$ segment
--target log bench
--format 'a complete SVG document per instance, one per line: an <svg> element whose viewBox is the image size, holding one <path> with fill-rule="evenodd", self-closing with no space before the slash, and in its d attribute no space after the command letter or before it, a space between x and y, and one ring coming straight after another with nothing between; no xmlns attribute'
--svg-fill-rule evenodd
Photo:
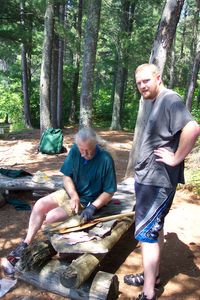
<svg viewBox="0 0 200 300"><path fill-rule="evenodd" d="M133 178L128 178L117 185L117 191L114 195L112 200L109 204L98 211L98 217L131 213L132 215L121 219L108 222L103 222L85 230L88 234L96 235L95 239L83 242L78 242L74 244L68 244L65 238L61 239L57 239L55 233L45 235L45 240L35 240L33 244L27 248L21 260L17 263L16 270L16 277L37 287L60 295L70 299L111 300L117 299L119 290L119 284L117 276L115 274L99 271L93 276L100 263L113 247L128 230L134 221L134 207L135 203L134 184ZM32 181L32 176L28 176L15 179L5 178L6 176L0 175L0 189L15 190L43 190L51 192L62 187L62 176L52 176L49 181L44 184L39 184ZM106 227L107 229L105 235L97 235ZM75 259L69 260L70 256Z"/></svg>
<svg viewBox="0 0 200 300"><path fill-rule="evenodd" d="M52 192L62 187L63 186L62 181L62 176L56 175L51 176L45 183L37 183L32 180L34 176L25 176L21 177L13 178L0 174L0 190L9 190L13 191L14 190L23 190L25 191L30 190L34 191L34 190L38 191L39 190Z"/></svg>

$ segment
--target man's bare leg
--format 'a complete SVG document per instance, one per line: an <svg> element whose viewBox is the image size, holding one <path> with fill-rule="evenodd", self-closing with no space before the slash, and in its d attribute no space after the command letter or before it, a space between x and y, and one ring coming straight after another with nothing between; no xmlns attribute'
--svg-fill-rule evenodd
<svg viewBox="0 0 200 300"><path fill-rule="evenodd" d="M25 243L30 244L41 227L44 221L46 222L44 223L51 223L65 220L67 217L67 213L60 207L58 207L58 205L54 198L50 195L44 197L40 199L36 202L34 206L29 220L29 224L27 234L25 239L24 240Z"/></svg>
<svg viewBox="0 0 200 300"><path fill-rule="evenodd" d="M154 296L155 292L154 287L155 289L156 278L159 274L159 269L161 252L163 247L164 239L163 230L162 230L159 235L159 242L153 243L141 243L142 250L142 254L144 273L144 280L143 291L146 296L150 299Z"/></svg>

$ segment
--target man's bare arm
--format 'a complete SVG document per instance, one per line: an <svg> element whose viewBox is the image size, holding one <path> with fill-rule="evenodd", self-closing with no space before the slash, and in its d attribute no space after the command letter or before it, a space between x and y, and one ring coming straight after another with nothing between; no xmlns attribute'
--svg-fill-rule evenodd
<svg viewBox="0 0 200 300"><path fill-rule="evenodd" d="M156 161L165 163L166 164L171 166L175 166L179 164L182 160L183 161L186 156L190 153L194 146L197 139L200 134L200 128L196 121L190 121L182 130L180 137L179 144L176 152L174 153L169 151L165 148L159 148L155 150L154 149L154 154L160 158L155 159L157 160Z"/></svg>
<svg viewBox="0 0 200 300"><path fill-rule="evenodd" d="M78 213L79 208L80 204L80 199L77 192L75 188L75 186L71 178L72 177L67 176L63 176L63 183L64 187L68 194L71 199L72 211L75 211L73 212Z"/></svg>
<svg viewBox="0 0 200 300"><path fill-rule="evenodd" d="M103 192L92 204L98 209L102 207L111 201L112 198L114 193L111 193Z"/></svg>

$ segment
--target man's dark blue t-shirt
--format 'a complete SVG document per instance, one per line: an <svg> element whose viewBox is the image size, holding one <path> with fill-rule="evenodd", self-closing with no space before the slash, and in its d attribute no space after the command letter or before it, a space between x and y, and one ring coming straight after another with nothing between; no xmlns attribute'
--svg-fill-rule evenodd
<svg viewBox="0 0 200 300"><path fill-rule="evenodd" d="M99 146L97 144L95 156L90 160L86 160L82 157L78 148L76 144L74 144L71 149L62 166L60 170L65 176L69 176L73 181L75 185L76 190L80 198L81 203L85 206L89 203L91 203L96 200L99 195L104 192L110 193L114 193L116 190L116 177L114 163L112 158L110 154Z"/></svg>

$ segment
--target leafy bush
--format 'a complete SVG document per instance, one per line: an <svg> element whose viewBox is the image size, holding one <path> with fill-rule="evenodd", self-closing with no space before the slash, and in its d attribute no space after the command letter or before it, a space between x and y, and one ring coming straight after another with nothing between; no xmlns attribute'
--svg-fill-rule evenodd
<svg viewBox="0 0 200 300"><path fill-rule="evenodd" d="M10 124L11 122L11 129L13 130L17 129L22 128L24 127L23 120L23 109L22 100L20 96L19 90L20 90L19 82L14 82L16 83L6 84L1 84L0 87L0 117L1 119L5 119L6 114L8 114L9 122Z"/></svg>

